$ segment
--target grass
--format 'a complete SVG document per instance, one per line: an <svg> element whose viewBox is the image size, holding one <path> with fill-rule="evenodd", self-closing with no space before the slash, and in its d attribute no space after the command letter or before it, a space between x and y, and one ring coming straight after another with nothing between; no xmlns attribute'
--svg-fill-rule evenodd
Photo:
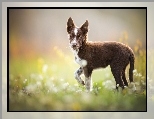
<svg viewBox="0 0 154 119"><path fill-rule="evenodd" d="M115 85L115 82L110 70L110 66L105 69L99 69L94 71L92 75L93 83L93 92L86 92L85 87L78 85L77 81L74 78L74 72L79 66L73 62L73 58L74 59L73 55L66 55L62 50L57 47L52 48L55 52L55 53L53 58L43 57L34 59L24 59L18 58L14 59L10 59L9 66L9 110L12 111L146 111L146 54L145 49L139 48L135 50L136 56L135 68L134 73L134 80L138 91L134 92L129 88L125 89L118 92L114 89ZM126 76L128 77L128 70L127 68Z"/></svg>

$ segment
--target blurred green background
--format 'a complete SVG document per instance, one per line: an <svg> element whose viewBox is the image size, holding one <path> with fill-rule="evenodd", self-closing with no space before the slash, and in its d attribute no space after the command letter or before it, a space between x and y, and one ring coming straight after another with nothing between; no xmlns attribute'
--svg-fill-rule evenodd
<svg viewBox="0 0 154 119"><path fill-rule="evenodd" d="M65 9L10 9L9 12L9 105L10 111L84 111L146 111L146 9L78 9L71 9L73 10ZM74 72L79 66L75 63L73 54L68 46L69 43L66 30L66 24L69 17L73 18L76 25L80 27L87 19L89 22L89 31L88 36L90 41L117 41L122 42L130 46L133 50L136 57L134 74L134 78L137 89L135 93L129 88L118 93L113 89L115 86L115 82L109 67L105 69L99 69L93 72L92 78L94 86L94 90L90 93L85 92L85 87L79 86L74 78ZM125 75L128 77L128 67ZM149 94L153 100L153 96Z"/></svg>

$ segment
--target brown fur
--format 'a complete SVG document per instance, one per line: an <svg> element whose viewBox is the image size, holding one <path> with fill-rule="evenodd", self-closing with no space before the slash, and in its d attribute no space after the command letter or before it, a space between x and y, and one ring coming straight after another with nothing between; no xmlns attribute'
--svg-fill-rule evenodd
<svg viewBox="0 0 154 119"><path fill-rule="evenodd" d="M109 41L103 42L91 42L87 40L88 25L88 21L87 21L79 28L75 27L75 26L72 19L70 17L67 24L67 29L68 33L70 36L70 42L75 39L77 42L76 44L72 46L73 49L77 51L78 51L78 57L87 61L87 65L82 67L82 66L79 68L84 70L78 70L78 72L80 71L79 75L81 75L82 71L84 73L85 77L91 77L92 71L95 69L100 68L104 68L110 65L112 73L115 79L116 83L120 85L120 87L124 88L124 86L128 86L128 83L125 76L125 69L130 62L129 77L130 82L133 82L133 75L134 63L135 59L133 51L130 47L124 44L117 42L114 41L110 42ZM74 29L77 28L78 30L78 32L76 36L74 34ZM116 88L118 88L117 86L116 84ZM83 81L82 84L84 84Z"/></svg>
<svg viewBox="0 0 154 119"><path fill-rule="evenodd" d="M131 63L130 71L131 72L133 71L134 67L134 56L133 52L130 47L127 46L121 43L117 42L86 42L86 44L81 47L78 53L78 55L81 59L85 59L87 61L87 65L84 69L88 70L86 75L85 73L85 75L90 76L93 70L94 69L103 67L102 68L108 67L106 66L110 65L111 69L113 75L116 80L117 84L120 84L120 86L124 86L123 85L121 81L122 80L121 78L123 77L124 84L127 86L128 86L128 84L124 75L126 67L129 63L130 61ZM129 78L132 83L133 80L132 75L131 73L130 74ZM118 80L119 78L119 82Z"/></svg>

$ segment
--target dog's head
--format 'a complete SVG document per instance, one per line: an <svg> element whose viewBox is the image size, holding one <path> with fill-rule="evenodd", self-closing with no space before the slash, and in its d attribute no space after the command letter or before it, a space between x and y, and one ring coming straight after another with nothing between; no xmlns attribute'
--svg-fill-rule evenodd
<svg viewBox="0 0 154 119"><path fill-rule="evenodd" d="M78 50L85 42L86 44L87 37L88 27L88 23L87 19L86 21L80 28L76 27L71 17L68 19L67 26L67 30L69 37L70 47L74 49L74 50Z"/></svg>

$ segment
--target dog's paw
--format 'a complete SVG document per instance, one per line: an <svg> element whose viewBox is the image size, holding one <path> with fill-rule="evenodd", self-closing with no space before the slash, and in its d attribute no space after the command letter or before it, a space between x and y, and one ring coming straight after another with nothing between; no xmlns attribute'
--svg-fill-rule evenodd
<svg viewBox="0 0 154 119"><path fill-rule="evenodd" d="M81 84L84 85L85 85L84 81L82 81Z"/></svg>
<svg viewBox="0 0 154 119"><path fill-rule="evenodd" d="M82 80L77 82L79 83L77 84L81 85L85 85L84 81Z"/></svg>

